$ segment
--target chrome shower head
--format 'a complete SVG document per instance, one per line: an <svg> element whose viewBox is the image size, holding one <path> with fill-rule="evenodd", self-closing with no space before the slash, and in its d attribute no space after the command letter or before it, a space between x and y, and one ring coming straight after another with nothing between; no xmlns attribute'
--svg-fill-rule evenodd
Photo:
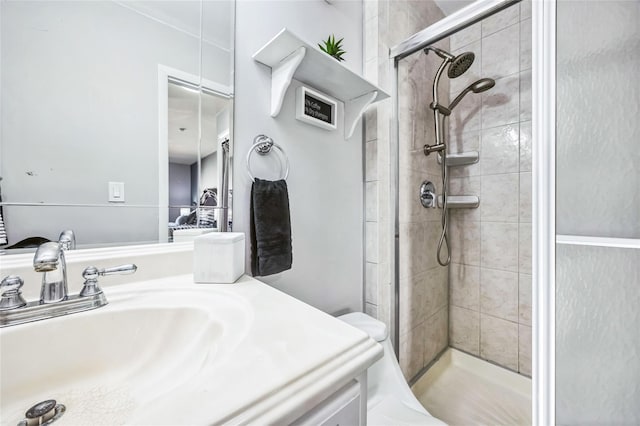
<svg viewBox="0 0 640 426"><path fill-rule="evenodd" d="M449 67L447 74L449 78L456 78L460 76L466 72L470 68L473 63L476 55L472 52L465 52L453 58L453 59Z"/></svg>
<svg viewBox="0 0 640 426"><path fill-rule="evenodd" d="M456 106L468 92L479 93L486 91L490 89L495 86L495 80L488 78L485 78L478 80L466 87L451 103L448 108L449 112Z"/></svg>
<svg viewBox="0 0 640 426"><path fill-rule="evenodd" d="M424 49L425 55L432 51L447 62L449 63L449 66L447 74L449 78L456 78L462 75L470 68L474 61L476 55L472 52L464 52L459 55L455 56L443 50L436 47L428 47Z"/></svg>

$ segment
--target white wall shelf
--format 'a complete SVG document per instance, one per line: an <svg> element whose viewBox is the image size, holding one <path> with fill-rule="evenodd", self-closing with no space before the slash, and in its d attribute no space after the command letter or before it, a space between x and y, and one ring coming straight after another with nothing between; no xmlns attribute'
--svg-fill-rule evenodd
<svg viewBox="0 0 640 426"><path fill-rule="evenodd" d="M455 153L447 154L447 166L452 167L463 166L477 163L479 160L479 155L478 151L471 151L469 152L459 153ZM438 152L437 159L438 164L442 164L442 156Z"/></svg>
<svg viewBox="0 0 640 426"><path fill-rule="evenodd" d="M357 123L368 106L373 103L389 97L390 96L378 87L317 48L307 43L285 28L253 55L253 60L272 68L271 97L271 116L276 117L279 113L286 93L292 79L296 79L326 94L344 102L344 124L345 140L353 135Z"/></svg>

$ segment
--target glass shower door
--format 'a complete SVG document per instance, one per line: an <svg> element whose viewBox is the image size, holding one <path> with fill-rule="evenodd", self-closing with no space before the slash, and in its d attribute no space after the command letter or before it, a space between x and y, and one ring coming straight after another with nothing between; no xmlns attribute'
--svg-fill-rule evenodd
<svg viewBox="0 0 640 426"><path fill-rule="evenodd" d="M640 424L640 415L640 206L640 82L637 72L640 67L640 1L575 1L559 0L557 6L556 217L556 420L556 424Z"/></svg>

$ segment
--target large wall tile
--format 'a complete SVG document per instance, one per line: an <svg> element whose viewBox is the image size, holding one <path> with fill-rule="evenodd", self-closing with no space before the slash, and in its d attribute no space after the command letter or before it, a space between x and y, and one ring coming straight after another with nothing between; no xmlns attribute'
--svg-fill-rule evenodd
<svg viewBox="0 0 640 426"><path fill-rule="evenodd" d="M431 269L439 266L436 256L437 256L438 243L442 232L442 226L440 221L434 221L432 222L424 222L424 228L425 242L426 246L424 250L426 256L424 265L425 269Z"/></svg>
<svg viewBox="0 0 640 426"><path fill-rule="evenodd" d="M532 112L531 77L531 70L527 70L520 73L520 100L519 115L520 121L530 121L532 117Z"/></svg>
<svg viewBox="0 0 640 426"><path fill-rule="evenodd" d="M367 302L365 304L365 313L373 318L378 318L378 306Z"/></svg>
<svg viewBox="0 0 640 426"><path fill-rule="evenodd" d="M369 303L377 305L378 301L378 264L367 262L365 262L365 301Z"/></svg>
<svg viewBox="0 0 640 426"><path fill-rule="evenodd" d="M365 180L369 181L378 180L377 165L377 141L366 142L365 149Z"/></svg>
<svg viewBox="0 0 640 426"><path fill-rule="evenodd" d="M508 76L519 72L520 67L519 44L519 34L520 30L518 24L514 24L493 34L482 39L482 77L497 79Z"/></svg>
<svg viewBox="0 0 640 426"><path fill-rule="evenodd" d="M372 141L377 139L377 109L375 105L374 106L370 106L368 110L364 113L365 133L365 141L367 142Z"/></svg>
<svg viewBox="0 0 640 426"><path fill-rule="evenodd" d="M519 178L518 173L506 174L482 176L481 183L482 188L480 201L482 205L481 212L481 221L506 222L517 222L518 218L518 200L516 194L518 194Z"/></svg>
<svg viewBox="0 0 640 426"><path fill-rule="evenodd" d="M480 275L480 267L465 265L455 263L451 263L449 267L450 272L449 289L451 305L460 307L476 311L479 311Z"/></svg>
<svg viewBox="0 0 640 426"><path fill-rule="evenodd" d="M532 42L532 19L527 19L520 22L520 71L524 70L531 69L532 65L532 52L531 48Z"/></svg>
<svg viewBox="0 0 640 426"><path fill-rule="evenodd" d="M518 322L518 274L514 272L501 271L491 269L481 268L481 280L480 305L482 313L508 320L514 322Z"/></svg>
<svg viewBox="0 0 640 426"><path fill-rule="evenodd" d="M530 223L532 219L532 175L531 171L526 173L520 173L519 194L519 218L520 222L525 222Z"/></svg>
<svg viewBox="0 0 640 426"><path fill-rule="evenodd" d="M448 299L448 268L440 266L434 268L429 270L425 273L425 278L423 281L424 294L423 305L421 309L421 318L425 319L433 314L447 305Z"/></svg>
<svg viewBox="0 0 640 426"><path fill-rule="evenodd" d="M481 262L481 267L517 272L518 268L518 224L483 222L481 226L481 239L482 243Z"/></svg>
<svg viewBox="0 0 640 426"><path fill-rule="evenodd" d="M377 17L372 17L365 22L365 41L366 39L365 48L365 61L378 58L378 48L377 50L378 42L378 22Z"/></svg>
<svg viewBox="0 0 640 426"><path fill-rule="evenodd" d="M478 356L480 352L480 316L479 312L469 310L453 306L450 306L449 317L449 335L450 345L453 347Z"/></svg>
<svg viewBox="0 0 640 426"><path fill-rule="evenodd" d="M518 370L520 373L531 377L532 371L532 328L524 325L519 325L518 350L519 355L518 364Z"/></svg>
<svg viewBox="0 0 640 426"><path fill-rule="evenodd" d="M423 324L424 329L423 333L425 338L423 358L423 367L429 365L443 350L447 348L449 339L448 332L448 310L446 305L426 319Z"/></svg>
<svg viewBox="0 0 640 426"><path fill-rule="evenodd" d="M532 276L528 274L524 274L520 273L519 276L519 323L531 326L532 324L531 317L532 319Z"/></svg>
<svg viewBox="0 0 640 426"><path fill-rule="evenodd" d="M523 20L531 17L532 9L531 11L532 3L531 5L532 0L522 0L520 3L520 19Z"/></svg>
<svg viewBox="0 0 640 426"><path fill-rule="evenodd" d="M482 158L480 162L483 175L507 173L517 173L519 170L519 127L517 123L489 129L482 131L482 150L481 154Z"/></svg>
<svg viewBox="0 0 640 426"><path fill-rule="evenodd" d="M450 44L452 50L458 50L462 47L467 45L473 42L480 40L481 36L481 27L482 23L480 22L455 33L450 37Z"/></svg>
<svg viewBox="0 0 640 426"><path fill-rule="evenodd" d="M365 187L365 220L367 221L374 222L378 220L378 185L376 181L366 182Z"/></svg>
<svg viewBox="0 0 640 426"><path fill-rule="evenodd" d="M366 242L365 253L365 257L367 262L377 263L378 259L378 224L375 222L366 222L365 227L366 236L365 237Z"/></svg>
<svg viewBox="0 0 640 426"><path fill-rule="evenodd" d="M480 357L481 357L518 372L518 324L486 315L481 315Z"/></svg>
<svg viewBox="0 0 640 426"><path fill-rule="evenodd" d="M524 273L531 274L532 268L532 227L531 223L519 223L519 233L518 268L519 272Z"/></svg>
<svg viewBox="0 0 640 426"><path fill-rule="evenodd" d="M483 38L512 25L516 23L520 20L520 6L516 4L489 17L482 20L482 34Z"/></svg>
<svg viewBox="0 0 640 426"><path fill-rule="evenodd" d="M424 229L424 223L410 222L412 223L400 223L399 230L400 243L399 250L400 250L399 257L399 275L401 279L413 276L418 273L427 270L426 263L427 256Z"/></svg>
<svg viewBox="0 0 640 426"><path fill-rule="evenodd" d="M411 276L400 280L400 286L399 303L400 309L399 322L400 334L403 335L409 332L419 325L424 318L422 310L425 296L424 292L425 288L424 282L426 278L426 274L422 273Z"/></svg>
<svg viewBox="0 0 640 426"><path fill-rule="evenodd" d="M451 126L449 130L448 147L448 153L460 153L472 151L480 151L480 131L478 130L463 132L459 129ZM452 168L452 171L462 171L468 169L469 166Z"/></svg>
<svg viewBox="0 0 640 426"><path fill-rule="evenodd" d="M469 94L462 99L452 112L450 118L451 127L462 133L480 129L481 125L481 115L480 113L483 106L481 96L474 94Z"/></svg>
<svg viewBox="0 0 640 426"><path fill-rule="evenodd" d="M519 80L519 76L516 72L516 74L496 80L496 85L488 91L482 94L482 128L485 129L501 126L519 121Z"/></svg>
<svg viewBox="0 0 640 426"><path fill-rule="evenodd" d="M481 236L480 227L480 222L462 222L458 221L450 224L449 235L449 241L451 245L451 254L453 262L462 264L480 266L480 240Z"/></svg>
<svg viewBox="0 0 640 426"><path fill-rule="evenodd" d="M531 121L525 122L520 122L520 172L530 172L532 169L532 133Z"/></svg>
<svg viewBox="0 0 640 426"><path fill-rule="evenodd" d="M422 368L424 357L424 327L418 326L407 333L400 336L399 359L399 363L402 371L407 381L414 377Z"/></svg>

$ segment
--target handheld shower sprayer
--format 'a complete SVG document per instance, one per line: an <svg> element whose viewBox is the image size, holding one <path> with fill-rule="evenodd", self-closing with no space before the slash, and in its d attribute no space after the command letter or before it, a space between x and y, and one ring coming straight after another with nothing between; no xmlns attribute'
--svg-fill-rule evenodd
<svg viewBox="0 0 640 426"><path fill-rule="evenodd" d="M495 80L488 78L484 78L479 80L478 80L466 87L451 103L448 108L449 112L454 109L457 104L461 101L466 94L470 92L477 93L481 93L490 89L495 86Z"/></svg>

